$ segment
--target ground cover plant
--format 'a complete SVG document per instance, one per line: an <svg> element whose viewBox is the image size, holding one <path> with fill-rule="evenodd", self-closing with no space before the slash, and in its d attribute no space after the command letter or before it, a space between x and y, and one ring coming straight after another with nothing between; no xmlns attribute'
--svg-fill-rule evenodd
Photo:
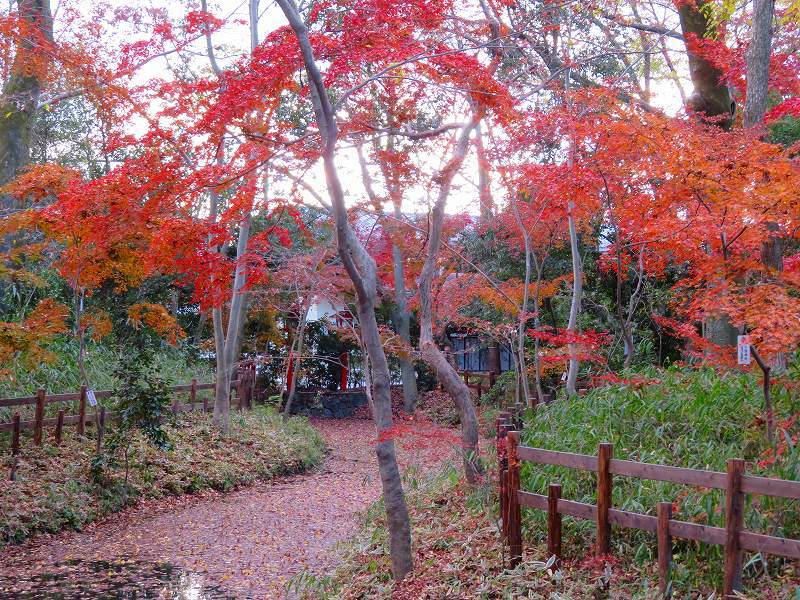
<svg viewBox="0 0 800 600"><path fill-rule="evenodd" d="M212 428L224 435L235 426L231 390L237 371L260 382L257 398L278 400L289 417L296 387L365 387L375 431L374 458L383 492L393 578L414 574L413 535L395 443L398 432L418 426L414 409L460 429L464 478L477 483L480 431L491 431L491 412L510 400L530 409L527 442L589 451L609 436L619 455L719 468L730 454L746 457L754 471L795 478L795 413L790 387L796 384L800 326L800 2L796 0L713 0L553 2L538 0L247 0L239 3L10 0L0 7L0 385L3 395L112 387L121 421L90 469L91 484L127 504L137 434L168 453L169 383L214 379ZM683 517L720 524L721 495L660 485L621 483L615 494L619 504L647 511L666 493ZM748 527L788 536L799 534L793 505L758 499L748 509ZM770 455L765 444L758 386L739 371L757 375L787 379L776 390L780 434ZM703 586L717 577L719 552L688 546L680 556L703 563L675 584ZM592 496L591 481L581 475L527 468L525 482L537 488L558 475L572 497ZM464 372L491 371L498 382L480 411ZM622 560L642 562L652 555L638 534L624 534L616 542ZM678 362L718 369L722 377L677 375L649 372ZM646 387L611 388L579 398L586 386L613 384L641 369ZM748 582L785 564L757 558L746 566ZM118 368L142 354L152 359L147 370ZM392 384L402 384L402 411L392 404ZM726 591L738 586L738 568L728 569ZM589 532L576 524L574 544L585 545Z"/></svg>
<svg viewBox="0 0 800 600"><path fill-rule="evenodd" d="M38 388L42 387L49 393L65 393L74 392L81 387L81 377L78 367L74 344L66 340L58 340L47 347L53 356L52 361L39 364L35 369L25 368L19 364L11 363L12 372L0 380L0 397L29 396L35 394ZM186 384L195 378L202 383L214 382L213 370L206 361L191 359L185 349L163 344L156 352L156 356L153 361L157 368L160 376L170 385ZM114 371L120 360L121 350L108 344L91 344L87 345L86 372L92 388L96 390L108 390L113 388L116 382ZM0 420L7 421L2 411L11 412L4 408L0 408Z"/></svg>
<svg viewBox="0 0 800 600"><path fill-rule="evenodd" d="M589 546L566 558L560 566L553 564L542 545L531 545L532 539L528 537L525 561L515 569L508 568L506 553L498 534L496 518L496 496L485 488L470 488L452 478L446 478L411 496L412 518L415 524L417 571L401 584L394 584L382 571L385 567L385 535L380 520L369 521L361 533L347 548L343 564L329 578L305 579L306 597L336 599L390 598L394 600L439 599L498 599L529 598L553 600L615 599L659 600L655 561L613 561L606 564L593 559ZM792 570L787 569L745 591L741 598L775 600L792 597L797 582ZM675 597L713 598L713 586L701 585Z"/></svg>
<svg viewBox="0 0 800 600"><path fill-rule="evenodd" d="M760 381L745 374L729 373L721 375L710 369L691 371L676 368L651 374L647 385L616 385L591 390L587 395L543 406L526 416L522 444L560 451L596 455L599 442L612 442L615 458L724 472L728 458L744 458L750 474L794 480L799 476L800 450L796 444L796 416L800 408L800 400L791 390L779 387L776 394L776 421L780 426L776 457L766 440ZM614 508L654 515L658 501L673 501L674 519L724 527L725 492L615 476L613 492ZM722 547L675 540L674 590L682 593L720 581L723 561ZM759 496L748 496L745 514L745 529L796 540L800 534L800 511L795 501ZM524 490L546 494L548 483L562 483L564 498L590 503L596 502L596 479L594 474L570 469L523 463L521 479ZM653 535L629 529L613 530L613 554L641 565L656 559ZM758 588L766 578L778 576L787 568L793 569L791 561L752 554L746 558L745 583ZM594 540L594 523L564 518L564 541L571 555L585 551ZM524 511L524 521L532 541L546 542L546 515L540 511Z"/></svg>
<svg viewBox="0 0 800 600"><path fill-rule="evenodd" d="M69 431L60 447L51 446L49 438L41 448L23 442L16 482L5 482L0 489L0 544L17 543L39 532L55 532L67 528L79 529L86 524L140 500L192 493L206 489L228 491L256 481L305 470L321 463L325 446L320 435L305 419L295 418L285 421L267 409L257 409L251 412L233 414L231 432L224 436L212 427L210 416L202 413L183 413L178 423L163 427L171 445L171 450L160 450L147 442L141 434L134 435L131 442L129 471L126 484L124 464L112 462L104 464L102 474L97 474L95 439L78 437ZM0 440L3 476L7 478L10 456L7 438Z"/></svg>
<svg viewBox="0 0 800 600"><path fill-rule="evenodd" d="M309 597L346 598L605 598L658 599L655 535L631 530L613 529L613 558L598 561L593 554L594 523L563 517L564 562L559 568L547 562L545 512L523 510L525 559L520 567L510 570L498 530L498 504L491 470L480 487L465 486L453 471L419 484L409 500L415 531L416 573L398 585L389 578L386 565L386 538L379 506L366 515L363 531L345 550L343 564L327 578L307 578L302 582ZM764 476L797 479L798 455L794 442L779 445L780 455L774 459L764 439L758 382L745 374L721 376L711 370L692 371L674 368L659 374L662 382L648 386L618 385L592 390L586 396L552 403L526 415L523 443L556 450L593 454L599 441L612 441L617 458L724 471L726 458L743 456L748 461L748 472ZM723 526L724 497L718 492L616 477L613 498L615 507L654 515L657 502L674 498L676 519ZM674 539L673 587L676 597L711 597L721 580L722 548ZM794 595L800 581L792 561L750 554L746 560L744 598L785 598ZM522 488L544 494L549 482L562 482L564 498L595 503L595 482L592 474L524 463ZM797 503L761 497L747 504L746 527L752 531L797 538L800 519ZM787 441L796 436L793 416L800 408L800 401L785 388L777 394L778 421Z"/></svg>

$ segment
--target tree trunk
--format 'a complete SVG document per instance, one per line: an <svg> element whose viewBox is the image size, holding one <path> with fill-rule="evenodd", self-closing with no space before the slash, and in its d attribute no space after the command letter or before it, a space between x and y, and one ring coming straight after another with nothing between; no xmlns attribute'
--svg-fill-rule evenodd
<svg viewBox="0 0 800 600"><path fill-rule="evenodd" d="M236 254L237 264L235 271L227 331L226 348L227 355L226 360L232 366L238 358L239 341L244 323L247 304L247 294L245 288L247 276L245 268L241 261L247 251L251 219L249 212L240 223Z"/></svg>
<svg viewBox="0 0 800 600"><path fill-rule="evenodd" d="M194 331L193 338L193 345L199 346L203 339L203 335L205 331L208 316L208 312L201 310L198 316L198 321Z"/></svg>
<svg viewBox="0 0 800 600"><path fill-rule="evenodd" d="M536 271L536 284L534 298L534 305L536 308L534 314L534 329L538 332L541 322L539 309L540 303L541 283L544 258L540 261L533 252L531 256L534 260L534 264ZM544 401L544 396L541 375L540 344L539 337L534 337L534 367L535 385L538 403Z"/></svg>
<svg viewBox="0 0 800 600"><path fill-rule="evenodd" d="M468 149L471 132L480 120L481 114L474 114L471 121L462 130L456 143L452 156L436 178L440 187L437 199L432 209L429 222L428 249L424 265L418 280L419 288L420 350L425 360L434 371L437 377L456 405L461 423L465 476L470 483L476 481L479 472L478 451L478 435L477 418L469 389L435 344L433 333L433 300L432 293L433 281L436 271L436 262L440 248L445 205L448 198L453 178L461 165Z"/></svg>
<svg viewBox="0 0 800 600"><path fill-rule="evenodd" d="M223 317L221 308L213 308L212 313L212 320L214 332L216 365L215 374L216 374L215 397L213 416L213 424L225 433L229 431L230 395L230 366L226 360L225 342L226 338L223 326Z"/></svg>
<svg viewBox="0 0 800 600"><path fill-rule="evenodd" d="M483 142L483 138L480 125L479 123L475 129L475 139L478 167L478 180L480 215L480 219L483 224L487 224L491 220L493 211L493 204L490 185L489 175Z"/></svg>
<svg viewBox="0 0 800 600"><path fill-rule="evenodd" d="M230 429L230 388L240 351L240 341L247 305L247 295L244 289L246 285L246 271L241 261L247 250L252 216L252 206L243 216L239 223L236 255L237 263L235 270L227 329L223 329L223 317L222 310L218 308L212 310L212 318L214 330L216 358L216 390L213 418L214 425L226 434ZM258 0L248 0L250 41L251 53L258 45ZM222 75L214 54L210 31L206 29L205 35L208 54L212 69L218 77ZM218 194L212 190L210 194L211 198L211 218L216 221L219 204ZM247 183L255 189L258 174L253 170ZM220 167L223 163L222 148L218 149L217 162ZM201 0L201 9L207 11L207 0Z"/></svg>
<svg viewBox="0 0 800 600"><path fill-rule="evenodd" d="M493 338L489 340L487 348L487 354L488 370L498 376L501 372L501 356L500 345L496 339Z"/></svg>
<svg viewBox="0 0 800 600"><path fill-rule="evenodd" d="M622 295L623 281L622 270L623 266L621 252L619 246L620 242L618 238L617 245L616 260L617 264L616 291L617 318L619 323L625 351L623 366L626 370L632 364L635 350L634 351L633 337L631 329L630 322L624 313L622 302ZM619 229L617 226L617 235L619 235Z"/></svg>
<svg viewBox="0 0 800 600"><path fill-rule="evenodd" d="M746 96L743 119L745 128L761 125L766 111L768 96L769 73L772 35L772 26L774 10L774 0L754 0L751 41L746 55L747 66Z"/></svg>
<svg viewBox="0 0 800 600"><path fill-rule="evenodd" d="M689 40L692 35L700 39L708 37L709 21L703 8L711 3L706 0L681 2L678 6L681 28L686 44L690 74L694 89L686 104L693 112L701 114L704 118L726 130L732 126L736 106L728 87L724 80L724 74L709 61L693 51Z"/></svg>
<svg viewBox="0 0 800 600"><path fill-rule="evenodd" d="M410 327L410 313L407 307L407 292L405 286L404 258L400 249L397 245L393 243L393 261L396 309L394 317L395 328L400 338L410 346L411 342ZM404 407L405 413L412 414L416 406L418 393L416 379L416 374L411 356L401 355L399 360L400 364L403 390ZM400 218L400 206L395 204L395 217Z"/></svg>
<svg viewBox="0 0 800 600"><path fill-rule="evenodd" d="M487 162L483 140L483 136L481 127L479 122L475 129L475 140L478 165L478 181L480 216L480 223L485 226L489 224L493 216L493 202L491 191L489 173L486 167ZM488 343L487 352L488 371L493 372L497 377L501 372L501 359L500 346L496 339L491 338Z"/></svg>
<svg viewBox="0 0 800 600"><path fill-rule="evenodd" d="M577 321L580 310L582 298L582 267L575 221L572 213L574 206L570 200L568 222L572 260L573 280L573 289L567 331L572 335L577 334ZM577 345L569 342L568 349L570 356L566 384L567 393L572 396L577 393L576 386L579 364L577 356Z"/></svg>
<svg viewBox="0 0 800 600"><path fill-rule="evenodd" d="M413 558L411 547L410 521L391 432L392 425L390 373L375 314L377 302L377 279L375 262L359 244L348 223L342 188L333 159L333 147L324 154L326 180L333 203L337 232L338 252L356 288L360 335L367 351L371 372L370 376L373 415L378 435L376 450L389 531L392 572L395 579L402 580L413 568ZM359 268L354 264L352 253L359 255ZM288 0L277 0L282 8Z"/></svg>
<svg viewBox="0 0 800 600"><path fill-rule="evenodd" d="M246 294L243 290L246 283L246 272L244 266L239 262L235 270L227 329L222 331L222 314L221 309L215 309L214 314L215 342L217 353L217 395L215 401L213 421L214 425L224 432L228 432L230 425L230 384L233 378L238 359L239 340L245 316L246 300ZM237 261L241 261L246 251L249 238L250 214L240 222L239 234L237 242ZM221 389L220 383L225 384L225 391Z"/></svg>
<svg viewBox="0 0 800 600"><path fill-rule="evenodd" d="M85 360L86 350L86 342L85 329L82 323L84 310L84 291L73 288L75 296L75 308L74 312L75 324L75 332L78 338L78 367L81 384L85 386L90 387L86 370Z"/></svg>
<svg viewBox="0 0 800 600"><path fill-rule="evenodd" d="M762 125L768 101L771 47L773 31L774 0L754 0L751 42L747 52L747 71L746 98L744 112L744 127L756 127ZM783 245L781 240L779 224L768 221L765 225L768 230L775 233L770 235L761 248L761 262L767 269L779 272L783 270ZM780 354L775 357L775 366L779 371L785 368L786 354Z"/></svg>
<svg viewBox="0 0 800 600"><path fill-rule="evenodd" d="M374 260L359 242L349 223L342 186L334 159L338 135L335 115L316 61L305 24L293 0L276 0L295 34L301 50L316 122L321 135L324 171L336 229L338 254L356 290L360 336L366 350L370 368L372 407L378 436L376 450L386 512L393 577L401 581L413 568L410 521L395 453L394 441L391 437L392 418L390 390L390 373L375 315L377 300L377 268Z"/></svg>
<svg viewBox="0 0 800 600"><path fill-rule="evenodd" d="M49 55L46 48L42 48L44 40L53 41L53 24L49 0L18 0L19 17L31 24L31 35L22 39L15 49L16 53L0 97L0 188L14 180L28 164L30 160L31 136L41 92L40 74L29 69L33 65L50 64ZM16 211L16 198L0 192L0 219ZM12 236L0 236L0 254L8 251L14 242ZM4 285L0 289L1 298Z"/></svg>
<svg viewBox="0 0 800 600"><path fill-rule="evenodd" d="M405 287L405 280L404 257L398 244L393 241L392 246L393 274L395 292L394 297L396 306L391 319L395 331L409 347L411 343L410 328L410 320L411 316L407 306L408 302L408 293ZM401 353L399 357L401 372L404 411L410 415L414 412L417 400L417 393L416 374L413 362L409 355ZM374 190L366 161L359 144L357 150L364 186L371 203L376 206L380 206L381 202ZM386 177L386 184L393 207L393 216L398 226L404 220L401 209L402 201L402 192L397 184ZM386 148L390 151L394 151L394 136L390 135L387 140ZM375 150L380 152L380 145L375 141Z"/></svg>
<svg viewBox="0 0 800 600"><path fill-rule="evenodd" d="M35 64L41 64L42 58L47 59L47 52L43 52L41 39L52 41L53 25L49 0L18 0L19 17L32 25L32 34L24 38L16 48L16 53L0 98L0 180L0 186L14 180L30 159L31 132L41 92L41 83L38 73L32 73L30 67ZM0 196L0 208L5 211L13 208L12 200L8 195Z"/></svg>
<svg viewBox="0 0 800 600"><path fill-rule="evenodd" d="M294 356L294 362L293 366L294 374L289 385L286 402L283 415L285 420L291 416L291 409L295 393L297 380L300 375L300 364L301 366L305 330L307 321L308 307L305 306L297 333L297 349L294 353L294 342L292 345L292 349Z"/></svg>
<svg viewBox="0 0 800 600"><path fill-rule="evenodd" d="M523 299L518 321L517 346L518 362L520 366L519 376L521 384L522 400L526 406L533 408L541 397L538 393L534 403L531 398L525 351L526 328L529 299L529 292L531 273L531 246L529 234L519 212L515 196L511 201L516 223L523 237L525 258L525 269Z"/></svg>
<svg viewBox="0 0 800 600"><path fill-rule="evenodd" d="M462 379L433 341L428 331L420 337L420 346L422 355L426 363L433 369L446 392L450 395L457 407L461 424L463 461L465 476L468 482L475 483L481 471L479 460L479 449L478 445L479 435L477 416L474 408L470 391Z"/></svg>
<svg viewBox="0 0 800 600"><path fill-rule="evenodd" d="M704 6L712 4L706 0L683 2L678 6L681 28L686 44L691 79L694 91L687 101L687 107L710 123L727 131L732 126L736 109L735 102L724 79L724 74L710 62L692 50L689 40L692 35L700 39L707 38L709 31L709 21L704 11ZM719 346L735 345L738 332L731 324L727 316L709 318L704 324L705 339Z"/></svg>

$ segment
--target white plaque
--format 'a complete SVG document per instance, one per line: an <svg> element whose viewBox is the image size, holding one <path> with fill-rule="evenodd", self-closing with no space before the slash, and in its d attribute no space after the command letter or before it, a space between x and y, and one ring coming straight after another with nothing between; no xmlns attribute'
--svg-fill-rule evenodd
<svg viewBox="0 0 800 600"><path fill-rule="evenodd" d="M751 361L750 339L750 335L739 335L737 339L738 363L740 365L750 365Z"/></svg>

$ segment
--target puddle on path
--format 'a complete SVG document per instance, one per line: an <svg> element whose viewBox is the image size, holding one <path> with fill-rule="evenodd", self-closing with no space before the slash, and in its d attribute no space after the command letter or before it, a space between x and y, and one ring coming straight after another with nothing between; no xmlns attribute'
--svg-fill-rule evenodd
<svg viewBox="0 0 800 600"><path fill-rule="evenodd" d="M28 575L23 573L18 577L0 576L0 598L25 600L110 599L138 600L151 598L179 600L229 600L237 597L220 588L206 583L202 575L186 571L167 563L157 563L121 559L109 561L91 561L71 560L55 564L47 571Z"/></svg>

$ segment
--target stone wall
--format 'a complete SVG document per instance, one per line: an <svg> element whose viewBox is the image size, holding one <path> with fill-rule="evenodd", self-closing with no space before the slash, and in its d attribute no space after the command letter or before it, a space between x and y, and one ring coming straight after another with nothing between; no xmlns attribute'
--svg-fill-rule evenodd
<svg viewBox="0 0 800 600"><path fill-rule="evenodd" d="M297 390L292 405L292 414L300 414L322 418L347 418L353 416L357 409L368 404L366 394L363 389L337 391L321 390L302 391Z"/></svg>

